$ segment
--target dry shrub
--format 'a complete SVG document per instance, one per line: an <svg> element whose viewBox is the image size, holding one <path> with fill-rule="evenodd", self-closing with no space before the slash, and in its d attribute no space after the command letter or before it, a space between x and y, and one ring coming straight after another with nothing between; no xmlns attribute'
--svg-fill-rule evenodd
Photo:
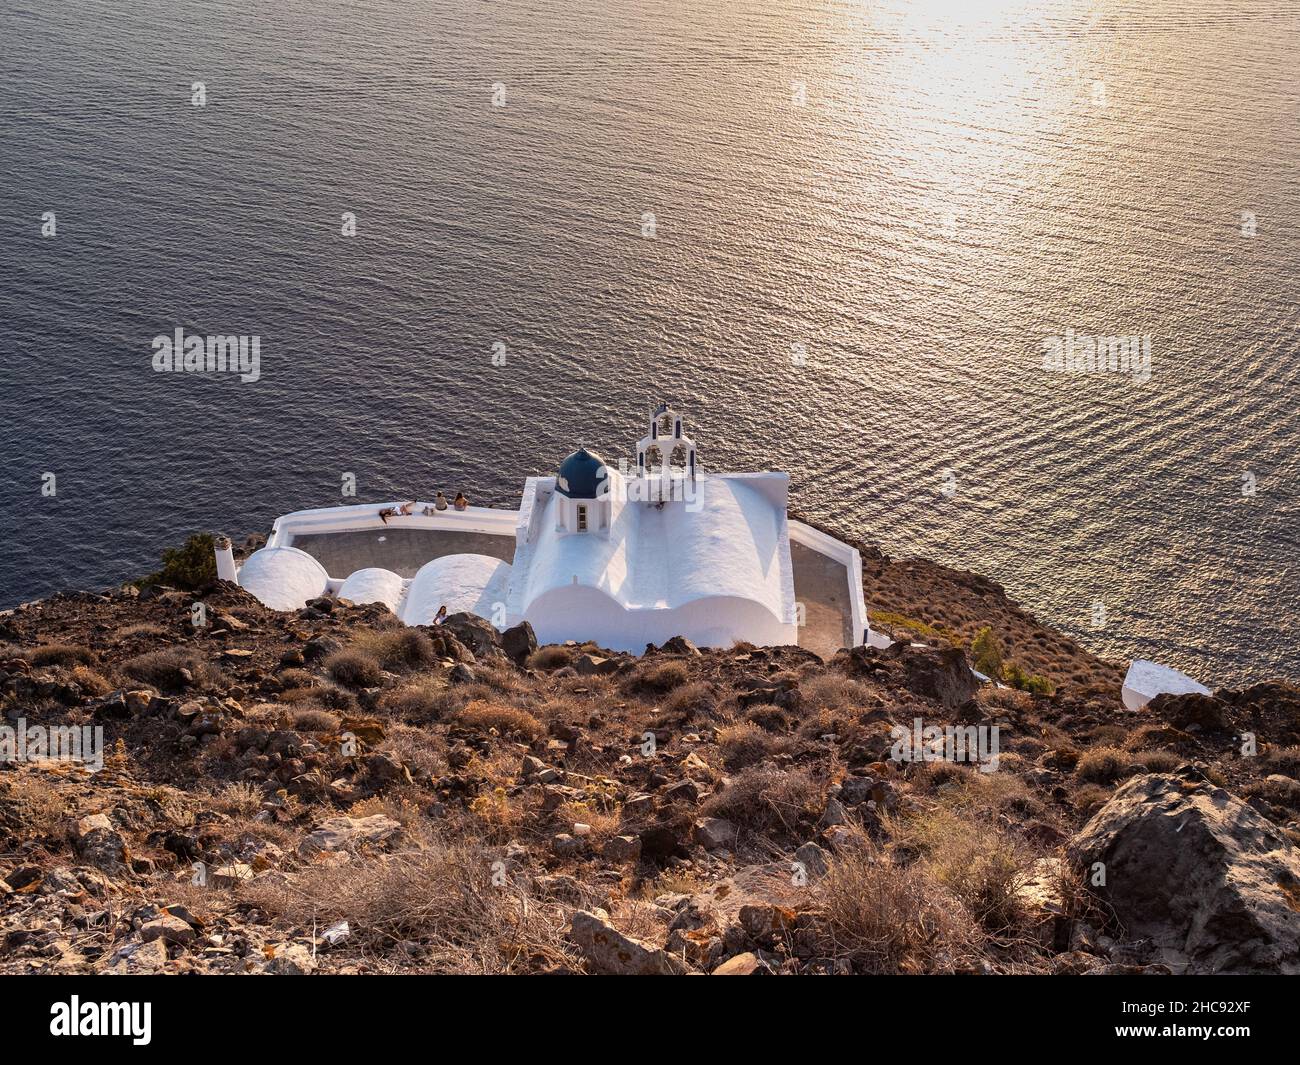
<svg viewBox="0 0 1300 1065"><path fill-rule="evenodd" d="M817 905L824 914L829 942L823 949L833 957L847 959L856 972L874 974L945 973L976 957L983 937L979 927L957 900L947 895L920 864L902 868L892 865L873 844L863 840L856 846L844 849L832 861L829 873L815 886Z"/></svg>
<svg viewBox="0 0 1300 1065"><path fill-rule="evenodd" d="M516 707L476 700L465 707L455 715L456 721L463 726L484 732L494 728L501 736L518 735L530 741L542 735L542 726L534 716L526 711Z"/></svg>
<svg viewBox="0 0 1300 1065"><path fill-rule="evenodd" d="M330 710L346 713L354 712L358 705L356 697L353 693L331 682L327 682L305 687L288 688L277 695L278 702L294 705L305 704L313 706L322 706Z"/></svg>
<svg viewBox="0 0 1300 1065"><path fill-rule="evenodd" d="M341 720L339 715L322 707L308 704L296 704L284 712L285 727L306 733L335 733L341 728Z"/></svg>
<svg viewBox="0 0 1300 1065"><path fill-rule="evenodd" d="M706 816L722 818L757 832L779 833L798 835L819 817L825 806L825 787L804 767L782 770L771 766L757 765L743 769L728 785L708 798L702 808Z"/></svg>
<svg viewBox="0 0 1300 1065"><path fill-rule="evenodd" d="M859 706L869 698L868 694L861 684L851 678L835 673L826 673L804 680L800 686L804 707L810 711L833 710L841 710Z"/></svg>
<svg viewBox="0 0 1300 1065"><path fill-rule="evenodd" d="M731 771L739 770L763 760L780 749L789 745L783 740L768 733L749 720L743 720L735 724L718 729L717 742L722 754L724 766Z"/></svg>
<svg viewBox="0 0 1300 1065"><path fill-rule="evenodd" d="M684 684L668 693L662 701L660 709L665 714L680 716L684 720L712 714L717 707L718 699L714 687L706 682L698 681Z"/></svg>
<svg viewBox="0 0 1300 1065"><path fill-rule="evenodd" d="M261 791L249 782L240 781L224 785L213 797L213 807L220 812L236 817L246 818L254 815L260 810L263 800Z"/></svg>
<svg viewBox="0 0 1300 1065"><path fill-rule="evenodd" d="M618 813L605 809L598 799L588 799L581 801L569 801L561 804L556 814L564 827L564 831L572 832L574 823L584 823L591 827L591 833L587 838L597 846L607 841L619 833L620 820Z"/></svg>
<svg viewBox="0 0 1300 1065"><path fill-rule="evenodd" d="M420 721L435 721L460 708L467 702L463 688L450 688L443 679L434 674L422 674L408 680L397 688L385 693L380 705L386 711L407 720Z"/></svg>
<svg viewBox="0 0 1300 1065"><path fill-rule="evenodd" d="M392 755L409 769L414 777L426 773L431 777L436 778L446 773L447 766L440 752L439 742L425 730L398 723L385 725L385 736L378 749Z"/></svg>
<svg viewBox="0 0 1300 1065"><path fill-rule="evenodd" d="M961 814L941 805L905 820L891 819L892 835L897 842L910 845L920 851L925 865L933 879L958 898L973 918L990 931L1001 931L1011 927L1019 916L1017 894L1032 875L1033 864L1039 856L1020 840L1000 830L991 821Z"/></svg>
<svg viewBox="0 0 1300 1065"><path fill-rule="evenodd" d="M418 629L404 626L396 629L363 631L354 636L352 648L377 660L385 670L400 672L429 668L439 660L432 642L426 634Z"/></svg>
<svg viewBox="0 0 1300 1065"><path fill-rule="evenodd" d="M1080 755L1075 767L1075 773L1080 781L1099 784L1112 783L1129 776L1133 775L1134 756L1130 753L1114 747L1100 747L1087 750Z"/></svg>
<svg viewBox="0 0 1300 1065"><path fill-rule="evenodd" d="M98 661L97 656L89 649L82 646L63 643L53 643L36 647L23 653L22 657L34 667L57 666L93 665Z"/></svg>
<svg viewBox="0 0 1300 1065"><path fill-rule="evenodd" d="M368 688L378 686L382 680L382 668L378 659L370 653L353 648L345 648L329 656L323 663L326 670L336 683L351 688Z"/></svg>
<svg viewBox="0 0 1300 1065"><path fill-rule="evenodd" d="M276 677L285 689L302 688L309 688L324 683L324 681L308 670L300 668L286 668L277 673Z"/></svg>
<svg viewBox="0 0 1300 1065"><path fill-rule="evenodd" d="M685 663L676 659L662 662L643 663L632 672L629 682L629 687L631 691L653 694L664 694L686 683L689 678L689 672Z"/></svg>
<svg viewBox="0 0 1300 1065"><path fill-rule="evenodd" d="M1300 746L1284 746L1269 748L1264 755L1262 762L1268 773L1300 777Z"/></svg>
<svg viewBox="0 0 1300 1065"><path fill-rule="evenodd" d="M29 774L14 780L0 797L0 825L11 824L23 837L30 838L53 835L60 829L62 819L69 814L68 803L51 781L38 774Z"/></svg>
<svg viewBox="0 0 1300 1065"><path fill-rule="evenodd" d="M220 670L194 651L176 647L146 653L132 658L123 663L121 669L128 676L162 690L182 690L188 683L183 672L188 670L195 686L202 688L218 687L224 684L224 677Z"/></svg>
<svg viewBox="0 0 1300 1065"><path fill-rule="evenodd" d="M87 693L93 696L104 696L114 689L114 685L100 673L84 665L78 665L71 670L71 679Z"/></svg>
<svg viewBox="0 0 1300 1065"><path fill-rule="evenodd" d="M1243 793L1249 797L1259 797L1270 803L1292 810L1300 810L1300 783L1282 775L1273 775L1263 780L1250 783L1243 789Z"/></svg>
<svg viewBox="0 0 1300 1065"><path fill-rule="evenodd" d="M1106 788L1092 783L1078 788L1073 795L1073 802L1076 810L1084 817L1090 817L1110 799L1112 792Z"/></svg>
<svg viewBox="0 0 1300 1065"><path fill-rule="evenodd" d="M368 860L331 865L313 865L291 884L252 884L241 889L241 897L266 912L304 926L347 919L361 947L386 952L409 940L423 948L422 963L434 972L468 974L524 973L558 965L577 965L563 939L564 918L555 908L530 897L521 881L502 888L492 884L493 851L432 836L419 847Z"/></svg>
<svg viewBox="0 0 1300 1065"><path fill-rule="evenodd" d="M117 640L122 640L143 637L163 637L168 635L167 630L155 624L146 622L129 625L121 628L116 631L113 638Z"/></svg>
<svg viewBox="0 0 1300 1065"><path fill-rule="evenodd" d="M540 648L529 656L526 664L530 668L545 671L552 671L571 664L574 656L573 649L562 645L548 645Z"/></svg>
<svg viewBox="0 0 1300 1065"><path fill-rule="evenodd" d="M1146 771L1154 773L1165 773L1172 772L1186 761L1184 757L1172 751L1166 750L1147 750L1138 752L1131 756L1131 762L1141 765Z"/></svg>

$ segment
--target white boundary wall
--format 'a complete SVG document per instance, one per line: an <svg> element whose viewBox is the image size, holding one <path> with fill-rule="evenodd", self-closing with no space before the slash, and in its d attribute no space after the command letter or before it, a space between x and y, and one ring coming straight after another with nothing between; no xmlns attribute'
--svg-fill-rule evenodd
<svg viewBox="0 0 1300 1065"><path fill-rule="evenodd" d="M833 537L799 521L789 519L788 524L790 540L840 563L847 567L850 601L852 646L861 645L868 630L867 611L863 589L863 573L860 553L854 548Z"/></svg>

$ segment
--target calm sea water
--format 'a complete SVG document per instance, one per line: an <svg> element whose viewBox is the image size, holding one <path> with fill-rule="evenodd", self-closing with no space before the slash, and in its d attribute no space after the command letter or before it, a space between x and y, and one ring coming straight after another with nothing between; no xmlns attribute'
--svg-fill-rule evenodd
<svg viewBox="0 0 1300 1065"><path fill-rule="evenodd" d="M340 475L355 472L360 500L462 489L479 501L514 502L526 473L547 472L580 441L612 458L630 451L649 409L663 397L685 408L707 467L788 469L796 507L843 532L993 576L1030 609L1105 654L1155 656L1217 683L1300 673L1300 311L1300 15L1293 0L966 0L947 2L510 0L49 3L0 0L0 606L73 587L104 587L154 567L159 550L197 529L255 532L289 509L339 502ZM261 336L261 381L153 373L150 339L175 330ZM1044 373L1041 343L1065 333L1151 336L1151 377ZM356 213L356 238L340 236L341 214ZM40 236L45 211L55 211L57 237ZM206 107L191 105L194 81L206 84ZM44 473L57 474L57 496L42 496Z"/></svg>

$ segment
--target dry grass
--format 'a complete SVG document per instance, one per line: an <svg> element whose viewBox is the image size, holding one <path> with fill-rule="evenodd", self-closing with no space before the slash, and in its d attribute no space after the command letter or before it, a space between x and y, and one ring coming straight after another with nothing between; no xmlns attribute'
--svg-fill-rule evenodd
<svg viewBox="0 0 1300 1065"><path fill-rule="evenodd" d="M24 838L33 838L54 835L60 830L62 821L70 812L69 804L52 781L34 772L15 779L0 796L0 823L12 823Z"/></svg>
<svg viewBox="0 0 1300 1065"><path fill-rule="evenodd" d="M464 706L467 700L464 688L449 688L445 680L435 674L420 674L409 679L383 696L381 706L385 711L409 721L436 721Z"/></svg>
<svg viewBox="0 0 1300 1065"><path fill-rule="evenodd" d="M161 690L181 690L188 685L183 672L188 671L196 687L205 688L218 687L224 685L224 677L219 670L196 652L178 647L173 647L143 654L127 660L121 667L122 672L134 679L153 686Z"/></svg>
<svg viewBox="0 0 1300 1065"><path fill-rule="evenodd" d="M439 746L426 730L398 723L385 725L385 738L380 745L379 750L390 753L416 776L426 772L432 779L447 773L447 766Z"/></svg>
<svg viewBox="0 0 1300 1065"><path fill-rule="evenodd" d="M1168 773L1174 771L1187 760L1176 752L1166 750L1145 750L1132 754L1131 762L1142 766L1146 771L1154 773Z"/></svg>
<svg viewBox="0 0 1300 1065"><path fill-rule="evenodd" d="M382 680L382 668L378 659L370 653L354 648L346 648L329 656L323 663L326 670L335 682L349 688L368 688L378 686Z"/></svg>
<svg viewBox="0 0 1300 1065"><path fill-rule="evenodd" d="M341 719L338 714L318 706L303 704L292 705L282 716L286 727L305 733L337 733L341 726Z"/></svg>
<svg viewBox="0 0 1300 1065"><path fill-rule="evenodd" d="M262 791L248 782L241 781L226 784L215 793L212 804L215 809L236 818L250 818L260 810L263 800Z"/></svg>
<svg viewBox="0 0 1300 1065"><path fill-rule="evenodd" d="M1295 777L1300 777L1300 746L1284 746L1270 748L1264 755L1262 761L1267 773L1285 775Z"/></svg>
<svg viewBox="0 0 1300 1065"><path fill-rule="evenodd" d="M633 670L628 682L629 691L654 695L665 694L687 683L689 679L689 670L684 662L676 660L642 663Z"/></svg>
<svg viewBox="0 0 1300 1065"><path fill-rule="evenodd" d="M663 698L660 707L662 713L679 717L683 720L690 720L698 716L706 717L712 715L718 704L717 692L712 684L702 681L684 683L670 692Z"/></svg>
<svg viewBox="0 0 1300 1065"><path fill-rule="evenodd" d="M1083 752L1078 759L1075 768L1075 773L1079 780L1090 783L1101 784L1113 783L1133 774L1132 767L1136 760L1133 754L1114 747L1096 747Z"/></svg>
<svg viewBox="0 0 1300 1065"><path fill-rule="evenodd" d="M550 645L539 648L528 657L527 668L544 671L553 671L571 664L574 657L574 649L561 645Z"/></svg>
<svg viewBox="0 0 1300 1065"><path fill-rule="evenodd" d="M373 630L360 632L353 639L352 648L377 660L384 669L395 672L403 672L428 668L438 661L432 641L426 634L418 629L403 626L395 629Z"/></svg>
<svg viewBox="0 0 1300 1065"><path fill-rule="evenodd" d="M118 640L124 640L143 637L164 637L168 635L167 630L160 626L152 623L145 622L125 626L115 631L113 639Z"/></svg>
<svg viewBox="0 0 1300 1065"><path fill-rule="evenodd" d="M241 890L243 898L264 911L307 927L347 919L361 946L386 954L402 942L418 944L421 965L433 972L471 974L526 973L574 961L563 938L564 919L555 908L530 897L522 882L493 883L493 853L471 844L455 843L431 835L418 847L371 861L312 866L294 885L254 884Z"/></svg>
<svg viewBox="0 0 1300 1065"><path fill-rule="evenodd" d="M833 861L829 873L815 887L816 902L824 914L830 943L824 948L830 956L847 959L856 972L874 974L947 973L978 956L983 937L982 931L957 900L943 890L922 866L895 868L875 846L864 840L857 847L846 848Z"/></svg>
<svg viewBox="0 0 1300 1065"><path fill-rule="evenodd" d="M72 681L79 685L88 694L96 697L105 695L114 689L113 683L96 670L83 665L73 667L70 674Z"/></svg>
<svg viewBox="0 0 1300 1065"><path fill-rule="evenodd" d="M777 752L789 747L788 741L770 734L749 720L742 721L719 729L717 735L717 744L722 754L724 767L730 771L736 771L757 763Z"/></svg>
<svg viewBox="0 0 1300 1065"><path fill-rule="evenodd" d="M924 866L935 881L960 900L967 912L986 929L994 933L1013 927L1018 917L1017 894L1032 874L1033 864L1040 856L1019 840L1000 830L994 822L958 813L942 804L907 819L890 819L894 841L915 847L923 856Z"/></svg>
<svg viewBox="0 0 1300 1065"><path fill-rule="evenodd" d="M1110 798L1112 793L1110 789L1096 784L1087 784L1077 789L1073 797L1074 806L1081 816L1088 818L1097 812Z"/></svg>
<svg viewBox="0 0 1300 1065"><path fill-rule="evenodd" d="M53 643L36 647L22 653L22 657L34 667L56 666L71 667L77 665L95 665L98 660L94 652L84 646L61 643Z"/></svg>
<svg viewBox="0 0 1300 1065"><path fill-rule="evenodd" d="M466 727L486 732L494 728L501 736L518 735L530 741L540 736L543 731L541 724L531 713L516 707L482 701L473 701L455 715L456 721Z"/></svg>
<svg viewBox="0 0 1300 1065"><path fill-rule="evenodd" d="M758 765L745 768L734 777L728 786L710 796L701 809L706 816L722 818L754 831L795 836L806 830L806 826L820 815L825 805L825 786L817 781L806 768L780 770L770 766Z"/></svg>
<svg viewBox="0 0 1300 1065"><path fill-rule="evenodd" d="M840 710L861 706L869 697L867 692L859 682L836 673L825 673L803 680L800 686L804 707L809 711Z"/></svg>

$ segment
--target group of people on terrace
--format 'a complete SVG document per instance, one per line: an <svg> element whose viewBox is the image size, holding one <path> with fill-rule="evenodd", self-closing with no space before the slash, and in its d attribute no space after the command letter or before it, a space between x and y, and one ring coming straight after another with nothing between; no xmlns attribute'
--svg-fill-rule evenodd
<svg viewBox="0 0 1300 1065"><path fill-rule="evenodd" d="M434 504L424 506L421 513L425 515L432 515L438 512L446 510L450 507L458 511L463 511L467 509L470 501L461 492L457 492L455 498L449 503L443 491L437 491ZM413 500L396 507L391 506L382 508L378 511L378 515L385 525L388 524L389 519L396 516L406 516L414 514L417 502Z"/></svg>

